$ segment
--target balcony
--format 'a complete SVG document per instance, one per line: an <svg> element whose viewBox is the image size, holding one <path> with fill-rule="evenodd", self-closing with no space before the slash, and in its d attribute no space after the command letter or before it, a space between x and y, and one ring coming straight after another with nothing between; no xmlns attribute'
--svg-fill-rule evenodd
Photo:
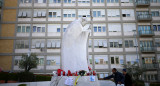
<svg viewBox="0 0 160 86"><path fill-rule="evenodd" d="M141 47L141 52L144 53L154 53L155 52L155 48L153 47Z"/></svg>
<svg viewBox="0 0 160 86"><path fill-rule="evenodd" d="M0 0L0 9L2 6L2 0Z"/></svg>
<svg viewBox="0 0 160 86"><path fill-rule="evenodd" d="M144 37L148 36L146 37L154 36L154 32L152 30L144 31L140 30L142 31L139 31L139 36L146 36Z"/></svg>
<svg viewBox="0 0 160 86"><path fill-rule="evenodd" d="M137 20L140 21L151 21L152 19L152 15L150 14L140 14L137 16Z"/></svg>
<svg viewBox="0 0 160 86"><path fill-rule="evenodd" d="M138 0L136 3L137 8L139 6L149 6L150 5L150 1L148 0Z"/></svg>
<svg viewBox="0 0 160 86"><path fill-rule="evenodd" d="M157 63L153 64L143 64L142 67L143 68L150 70L154 69L158 69L159 68L159 64Z"/></svg>

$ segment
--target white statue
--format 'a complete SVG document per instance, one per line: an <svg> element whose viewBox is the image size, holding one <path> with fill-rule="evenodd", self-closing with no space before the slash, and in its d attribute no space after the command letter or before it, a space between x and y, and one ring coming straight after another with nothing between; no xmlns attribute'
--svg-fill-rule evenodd
<svg viewBox="0 0 160 86"><path fill-rule="evenodd" d="M84 26L87 24L87 20L86 17L82 17L81 19L73 21L67 28L66 31L63 36L62 41L61 53L62 61L62 70L63 70L67 73L69 69L72 73L76 73L75 72L80 70L84 70L88 72L89 72L88 68L87 57L87 46L88 48L87 42L90 31L89 28L85 29L84 30Z"/></svg>

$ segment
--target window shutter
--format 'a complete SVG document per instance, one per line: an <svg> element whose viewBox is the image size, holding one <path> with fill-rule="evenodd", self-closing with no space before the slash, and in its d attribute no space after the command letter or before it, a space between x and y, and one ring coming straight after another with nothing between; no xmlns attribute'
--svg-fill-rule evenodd
<svg viewBox="0 0 160 86"><path fill-rule="evenodd" d="M103 47L106 48L107 46L107 42L105 41L103 41Z"/></svg>
<svg viewBox="0 0 160 86"><path fill-rule="evenodd" d="M100 41L97 42L99 42L99 46L103 46L103 43L101 39Z"/></svg>
<svg viewBox="0 0 160 86"><path fill-rule="evenodd" d="M38 17L41 17L41 12L38 12Z"/></svg>
<svg viewBox="0 0 160 86"><path fill-rule="evenodd" d="M60 41L57 41L56 44L56 48L60 48Z"/></svg>
<svg viewBox="0 0 160 86"><path fill-rule="evenodd" d="M52 48L55 48L56 46L55 42L53 40L52 42Z"/></svg>
<svg viewBox="0 0 160 86"><path fill-rule="evenodd" d="M46 17L46 12L42 12L42 17Z"/></svg>
<svg viewBox="0 0 160 86"><path fill-rule="evenodd" d="M41 42L41 48L44 48L45 47L43 42L42 44Z"/></svg>
<svg viewBox="0 0 160 86"><path fill-rule="evenodd" d="M47 44L47 48L51 48L51 42L48 42Z"/></svg>
<svg viewBox="0 0 160 86"><path fill-rule="evenodd" d="M94 41L94 46L97 47L98 47L98 41Z"/></svg>
<svg viewBox="0 0 160 86"><path fill-rule="evenodd" d="M36 43L36 48L40 48L40 43Z"/></svg>
<svg viewBox="0 0 160 86"><path fill-rule="evenodd" d="M89 40L89 46L92 46L92 40Z"/></svg>
<svg viewBox="0 0 160 86"><path fill-rule="evenodd" d="M36 18L37 16L37 12L34 12L34 13L33 17Z"/></svg>
<svg viewBox="0 0 160 86"><path fill-rule="evenodd" d="M27 18L25 17L27 17L27 13L25 12L23 12L23 17Z"/></svg>
<svg viewBox="0 0 160 86"><path fill-rule="evenodd" d="M22 12L19 12L18 17L22 17Z"/></svg>
<svg viewBox="0 0 160 86"><path fill-rule="evenodd" d="M122 40L119 40L119 44L122 44Z"/></svg>

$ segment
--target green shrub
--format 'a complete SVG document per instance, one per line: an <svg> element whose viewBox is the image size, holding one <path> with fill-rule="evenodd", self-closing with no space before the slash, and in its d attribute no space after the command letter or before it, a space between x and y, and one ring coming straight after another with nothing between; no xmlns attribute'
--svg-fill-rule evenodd
<svg viewBox="0 0 160 86"><path fill-rule="evenodd" d="M17 81L18 79L17 73L8 73L8 80L12 80Z"/></svg>
<svg viewBox="0 0 160 86"><path fill-rule="evenodd" d="M0 80L6 80L7 78L7 74L9 73L1 72L0 73Z"/></svg>
<svg viewBox="0 0 160 86"><path fill-rule="evenodd" d="M29 72L21 72L19 73L18 74L18 78L19 82L31 82L35 81L35 77L33 73Z"/></svg>
<svg viewBox="0 0 160 86"><path fill-rule="evenodd" d="M20 84L17 86L28 86L25 84Z"/></svg>
<svg viewBox="0 0 160 86"><path fill-rule="evenodd" d="M160 86L160 83L150 83L150 86Z"/></svg>
<svg viewBox="0 0 160 86"><path fill-rule="evenodd" d="M133 81L134 86L145 86L144 81L140 80L137 80Z"/></svg>
<svg viewBox="0 0 160 86"><path fill-rule="evenodd" d="M36 75L36 81L51 81L51 76L38 75Z"/></svg>

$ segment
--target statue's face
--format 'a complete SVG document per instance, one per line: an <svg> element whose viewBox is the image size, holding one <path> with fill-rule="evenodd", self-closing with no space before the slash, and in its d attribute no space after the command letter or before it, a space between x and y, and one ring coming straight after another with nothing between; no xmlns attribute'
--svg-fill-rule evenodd
<svg viewBox="0 0 160 86"><path fill-rule="evenodd" d="M82 17L81 21L82 23L83 28L88 22L86 17Z"/></svg>

